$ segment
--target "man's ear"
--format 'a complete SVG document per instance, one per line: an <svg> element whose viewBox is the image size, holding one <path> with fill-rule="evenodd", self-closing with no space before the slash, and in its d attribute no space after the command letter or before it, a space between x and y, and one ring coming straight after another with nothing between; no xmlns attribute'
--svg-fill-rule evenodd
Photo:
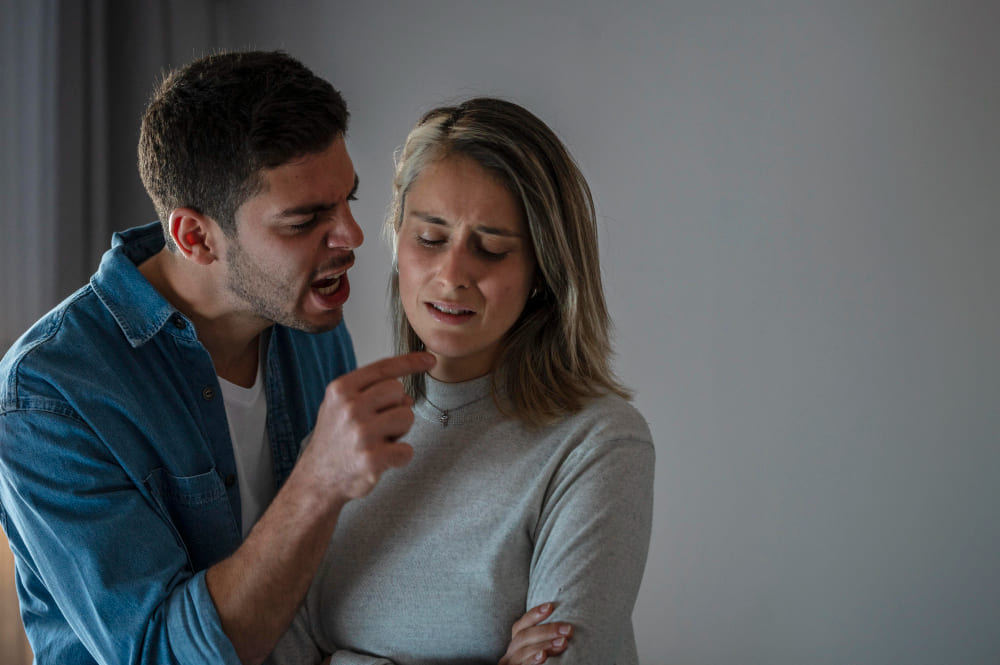
<svg viewBox="0 0 1000 665"><path fill-rule="evenodd" d="M190 208L177 208L171 212L169 228L171 236L182 255L199 264L206 265L217 259L216 234L220 232L218 226L210 219L204 215Z"/></svg>

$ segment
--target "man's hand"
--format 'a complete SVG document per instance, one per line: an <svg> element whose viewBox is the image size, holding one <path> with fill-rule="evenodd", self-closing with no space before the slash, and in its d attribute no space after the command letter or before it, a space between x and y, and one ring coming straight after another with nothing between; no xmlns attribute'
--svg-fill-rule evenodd
<svg viewBox="0 0 1000 665"><path fill-rule="evenodd" d="M433 366L433 356L423 351L380 360L341 377L328 385L310 441L297 466L312 475L318 490L328 495L332 490L343 502L364 496L372 490L383 472L390 468L405 466L413 456L412 448L399 440L413 424L412 401L405 393L399 378L426 370Z"/></svg>
<svg viewBox="0 0 1000 665"><path fill-rule="evenodd" d="M328 385L310 441L281 490L235 554L208 569L205 580L224 628L242 662L252 664L263 662L291 621L296 609L302 601L321 560L340 511L349 500L368 494L386 469L405 465L412 457L412 447L397 440L413 425L412 400L405 394L399 377L428 370L435 363L432 354L421 352L380 360L340 377Z"/></svg>
<svg viewBox="0 0 1000 665"><path fill-rule="evenodd" d="M534 665L545 662L550 656L557 656L565 651L572 633L572 625L565 623L557 623L539 624L552 613L554 606L549 602L530 609L511 629L512 639L507 651L498 665Z"/></svg>

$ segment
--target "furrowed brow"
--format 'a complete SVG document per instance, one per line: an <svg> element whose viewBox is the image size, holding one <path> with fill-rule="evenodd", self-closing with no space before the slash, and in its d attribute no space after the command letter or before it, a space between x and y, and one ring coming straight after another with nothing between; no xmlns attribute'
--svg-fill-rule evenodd
<svg viewBox="0 0 1000 665"><path fill-rule="evenodd" d="M441 217L418 211L411 211L410 214L427 223L443 226L448 226L447 222Z"/></svg>
<svg viewBox="0 0 1000 665"><path fill-rule="evenodd" d="M284 218L306 216L331 210L337 205L335 204L308 204L301 206L285 209L278 214L278 218Z"/></svg>
<svg viewBox="0 0 1000 665"><path fill-rule="evenodd" d="M523 234L506 229L487 225L477 225L474 230L479 233L504 237L518 238L522 238ZM411 211L409 214L418 218L423 221L434 225L447 226L449 225L446 220L438 216L420 211Z"/></svg>
<svg viewBox="0 0 1000 665"><path fill-rule="evenodd" d="M281 219L293 217L308 216L315 214L329 211L336 207L337 203L319 203L315 204L307 204L283 210L276 216ZM359 185L359 177L355 173L353 186L347 198L349 199L357 193Z"/></svg>

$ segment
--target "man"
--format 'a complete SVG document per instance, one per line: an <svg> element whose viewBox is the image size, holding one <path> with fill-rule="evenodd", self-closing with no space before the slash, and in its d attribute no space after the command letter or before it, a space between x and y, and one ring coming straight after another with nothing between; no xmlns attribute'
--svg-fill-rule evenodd
<svg viewBox="0 0 1000 665"><path fill-rule="evenodd" d="M260 663L269 653L305 594L344 503L368 493L385 470L406 464L413 451L400 441L414 419L398 378L431 366L429 354L400 355L356 370L351 340L340 318L350 290L347 274L363 236L349 209L359 182L344 143L348 112L338 91L286 54L253 52L207 56L168 76L158 90L143 117L139 152L140 172L162 222L118 233L91 281L39 321L13 346L0 363L0 518L15 556L22 617L38 663Z"/></svg>

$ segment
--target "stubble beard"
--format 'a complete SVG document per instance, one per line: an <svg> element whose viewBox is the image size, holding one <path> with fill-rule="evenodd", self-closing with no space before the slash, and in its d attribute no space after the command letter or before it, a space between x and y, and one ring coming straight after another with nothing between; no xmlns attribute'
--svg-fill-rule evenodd
<svg viewBox="0 0 1000 665"><path fill-rule="evenodd" d="M232 242L229 246L226 257L228 265L227 290L247 304L254 315L279 325L312 334L327 332L338 326L342 316L337 316L335 322L314 323L303 318L295 312L296 295L286 283L262 270L242 248L238 242Z"/></svg>

